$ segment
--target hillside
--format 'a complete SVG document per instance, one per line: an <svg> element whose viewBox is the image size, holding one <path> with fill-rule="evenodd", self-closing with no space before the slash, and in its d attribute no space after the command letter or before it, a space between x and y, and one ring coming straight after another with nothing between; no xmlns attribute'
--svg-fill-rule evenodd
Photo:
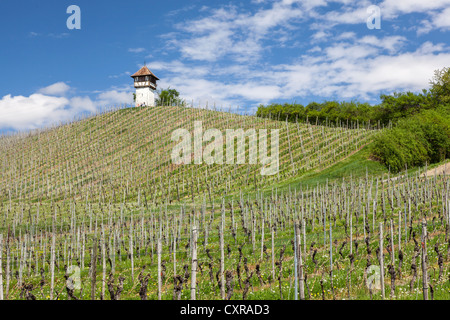
<svg viewBox="0 0 450 320"><path fill-rule="evenodd" d="M337 128L279 121L216 111L166 106L167 107L119 109L42 131L2 137L0 141L0 254L0 289L4 288L4 299L72 300L95 299L175 299L293 299L295 258L300 259L299 283L306 285L298 292L307 300L330 299L385 299L389 289L388 278L384 280L384 291L376 285L376 274L369 277L374 267L385 266L385 276L391 279L389 299L418 299L420 279L430 279L421 286L429 286L432 299L448 299L450 286L447 280L450 257L450 224L449 179L438 166L430 180L423 177L421 169L410 169L407 174L392 177L379 162L370 161L368 146L378 132L359 128ZM274 175L260 175L261 164L174 165L170 155L177 142L171 140L172 132L182 128L192 132L195 121L203 121L203 130L215 128L224 133L227 129L279 129L279 173ZM430 264L420 270L419 253ZM248 158L250 149L242 150Z"/></svg>
<svg viewBox="0 0 450 320"><path fill-rule="evenodd" d="M58 201L66 199L101 199L106 202L116 203L134 201L141 197L156 203L191 200L199 196L213 197L243 191L253 191L271 187L272 183L282 183L308 173L319 171L338 162L368 143L375 132L361 128L349 129L291 123L202 109L165 106L165 107L120 109L38 132L4 137L0 139L0 201L20 199L33 202L49 200ZM261 164L248 164L248 142L246 141L246 164L178 165L171 162L171 151L177 143L170 140L172 132L181 127L193 132L194 121L203 121L203 132L209 128L219 129L224 135L224 157L225 153L225 129L268 129L268 136L271 129L279 129L279 172L275 175L260 175ZM269 140L267 144L270 151Z"/></svg>

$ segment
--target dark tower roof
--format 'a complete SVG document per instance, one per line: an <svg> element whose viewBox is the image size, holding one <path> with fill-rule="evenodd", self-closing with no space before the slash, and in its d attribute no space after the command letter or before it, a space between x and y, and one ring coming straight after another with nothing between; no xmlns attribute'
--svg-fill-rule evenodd
<svg viewBox="0 0 450 320"><path fill-rule="evenodd" d="M158 80L160 79L150 71L147 67L148 66L145 66L135 73L136 74L131 75L132 78L140 76L146 76L150 75L154 77L157 81Z"/></svg>

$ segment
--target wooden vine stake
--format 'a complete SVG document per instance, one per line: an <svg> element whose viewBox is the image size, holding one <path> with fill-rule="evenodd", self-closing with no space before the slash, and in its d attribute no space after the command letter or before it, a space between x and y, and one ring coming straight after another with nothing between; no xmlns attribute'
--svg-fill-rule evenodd
<svg viewBox="0 0 450 320"><path fill-rule="evenodd" d="M271 255L272 257L272 278L274 282L275 280L275 255L274 238L274 227L272 227L271 230L272 249Z"/></svg>
<svg viewBox="0 0 450 320"><path fill-rule="evenodd" d="M303 242L304 249L303 251L305 255L307 251L306 248L306 224L304 218L302 221L303 238Z"/></svg>
<svg viewBox="0 0 450 320"><path fill-rule="evenodd" d="M8 298L9 292L10 274L10 250L9 241L9 237L8 235L6 242L6 279L5 294L6 298Z"/></svg>
<svg viewBox="0 0 450 320"><path fill-rule="evenodd" d="M174 228L173 249L173 264L174 274L174 278L177 275L176 270L176 249L177 243L176 241L177 237L175 229L177 228Z"/></svg>
<svg viewBox="0 0 450 320"><path fill-rule="evenodd" d="M390 222L390 231L391 237L390 241L391 251L391 265L394 266L395 262L395 258L394 253L395 255L394 245L394 241L393 224L393 219L391 219Z"/></svg>
<svg viewBox="0 0 450 320"><path fill-rule="evenodd" d="M133 246L134 248L133 241L133 219L131 215L130 229L129 240L129 248L131 264L131 273L132 281L134 281L134 257Z"/></svg>
<svg viewBox="0 0 450 320"><path fill-rule="evenodd" d="M298 252L297 254L298 248L297 228L297 222L295 222L294 227L294 243L295 241L294 248L294 300L298 300L298 269L299 271L298 264Z"/></svg>
<svg viewBox="0 0 450 320"><path fill-rule="evenodd" d="M224 229L224 210L222 210L222 217L220 227L220 235L219 233L220 241L220 250L221 254L220 267L220 273L221 293L221 299L225 300L225 288L224 269L224 233L223 235Z"/></svg>
<svg viewBox="0 0 450 320"><path fill-rule="evenodd" d="M331 289L333 296L333 300L335 300L334 288L333 281L333 253L332 234L332 228L331 219L330 221L329 229L330 241L330 281Z"/></svg>
<svg viewBox="0 0 450 320"><path fill-rule="evenodd" d="M162 270L161 269L161 238L158 238L157 245L157 250L158 268L158 300L161 300L162 290L162 283L161 274Z"/></svg>
<svg viewBox="0 0 450 320"><path fill-rule="evenodd" d="M91 259L91 300L95 300L96 283L96 279L97 259L97 238L95 238L94 237L92 246L93 244Z"/></svg>
<svg viewBox="0 0 450 320"><path fill-rule="evenodd" d="M3 241L3 237L1 233L0 236L0 301L4 299L3 296L3 284L2 259Z"/></svg>
<svg viewBox="0 0 450 320"><path fill-rule="evenodd" d="M350 220L349 218L350 222L349 220L350 226L350 254L354 253L353 252L353 235L352 231L353 233L352 222L352 216L350 213Z"/></svg>
<svg viewBox="0 0 450 320"><path fill-rule="evenodd" d="M264 242L264 217L262 217L262 221L261 236L261 252L260 259L262 262L263 258Z"/></svg>
<svg viewBox="0 0 450 320"><path fill-rule="evenodd" d="M300 300L305 300L304 279L303 265L302 258L301 240L300 227L298 220L295 224L296 238L296 244L297 264L297 268L296 272L298 272L299 285L300 295Z"/></svg>
<svg viewBox="0 0 450 320"><path fill-rule="evenodd" d="M379 241L380 251L380 281L382 298L384 301L385 297L384 277L384 265L383 246L383 224L381 221L379 225L380 227L380 237Z"/></svg>
<svg viewBox="0 0 450 320"><path fill-rule="evenodd" d="M54 280L55 262L55 231L53 231L52 238L51 258L50 270L51 274L51 283L50 296L50 300L53 300L54 288Z"/></svg>
<svg viewBox="0 0 450 320"><path fill-rule="evenodd" d="M423 294L424 300L429 300L428 295L428 282L427 265L427 261L426 242L427 230L426 226L426 222L427 221L423 220L422 225L422 259L423 289Z"/></svg>
<svg viewBox="0 0 450 320"><path fill-rule="evenodd" d="M195 225L193 226L192 239L192 257L191 278L191 300L196 300L196 283L197 267L198 263L197 258L197 229Z"/></svg>
<svg viewBox="0 0 450 320"><path fill-rule="evenodd" d="M101 233L102 240L101 238L102 246L101 248L102 252L102 287L101 300L105 300L105 294L106 274L106 249L105 240L104 227L102 224L102 235Z"/></svg>

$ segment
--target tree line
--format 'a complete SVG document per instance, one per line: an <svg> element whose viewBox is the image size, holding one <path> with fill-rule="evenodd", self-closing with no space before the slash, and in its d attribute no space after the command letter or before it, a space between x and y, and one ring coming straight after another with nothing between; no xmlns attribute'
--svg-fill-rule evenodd
<svg viewBox="0 0 450 320"><path fill-rule="evenodd" d="M337 101L311 102L305 106L301 104L293 103L273 103L266 106L260 105L256 113L258 117L292 121L307 121L312 123L323 124L333 122L337 124L341 121L358 122L363 123L379 123L386 126L390 123L397 123L400 119L409 117L419 113L424 110L435 109L439 106L450 102L450 68L444 68L441 70L436 70L434 76L430 81L431 89L423 89L421 93L405 92L395 92L389 95L381 94L380 97L381 102L376 105L372 105L366 102L350 101Z"/></svg>
<svg viewBox="0 0 450 320"><path fill-rule="evenodd" d="M312 102L305 106L298 104L279 104L275 103L265 106L261 105L255 114L259 117L291 121L303 121L318 124L338 124L345 121L367 123L390 128L381 132L374 138L374 142L371 146L371 156L382 163L393 172L398 172L408 167L418 166L442 161L450 156L450 68L446 67L441 70L436 70L433 77L430 81L430 89L423 89L421 93L405 92L395 92L389 95L380 95L381 102L377 105L370 105L369 103L352 101L348 102L328 101L320 103Z"/></svg>

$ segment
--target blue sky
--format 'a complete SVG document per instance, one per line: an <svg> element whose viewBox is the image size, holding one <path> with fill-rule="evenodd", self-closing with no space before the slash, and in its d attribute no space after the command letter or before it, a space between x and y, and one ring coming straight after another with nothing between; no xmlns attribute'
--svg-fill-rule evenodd
<svg viewBox="0 0 450 320"><path fill-rule="evenodd" d="M378 102L380 94L408 90L417 92L427 87L434 70L450 66L450 0L421 1L414 0L354 1L303 0L249 1L146 1L24 0L20 1L2 0L0 4L0 40L2 44L0 64L0 130L27 130L70 119L83 112L93 112L105 106L131 104L133 88L130 76L145 63L160 79L158 88L176 88L186 100L203 107L206 103L253 114L260 103L283 102L306 103L333 99ZM65 24L70 15L66 11L71 4L81 8L81 30L69 30ZM380 7L381 29L368 29L367 24L371 5Z"/></svg>

